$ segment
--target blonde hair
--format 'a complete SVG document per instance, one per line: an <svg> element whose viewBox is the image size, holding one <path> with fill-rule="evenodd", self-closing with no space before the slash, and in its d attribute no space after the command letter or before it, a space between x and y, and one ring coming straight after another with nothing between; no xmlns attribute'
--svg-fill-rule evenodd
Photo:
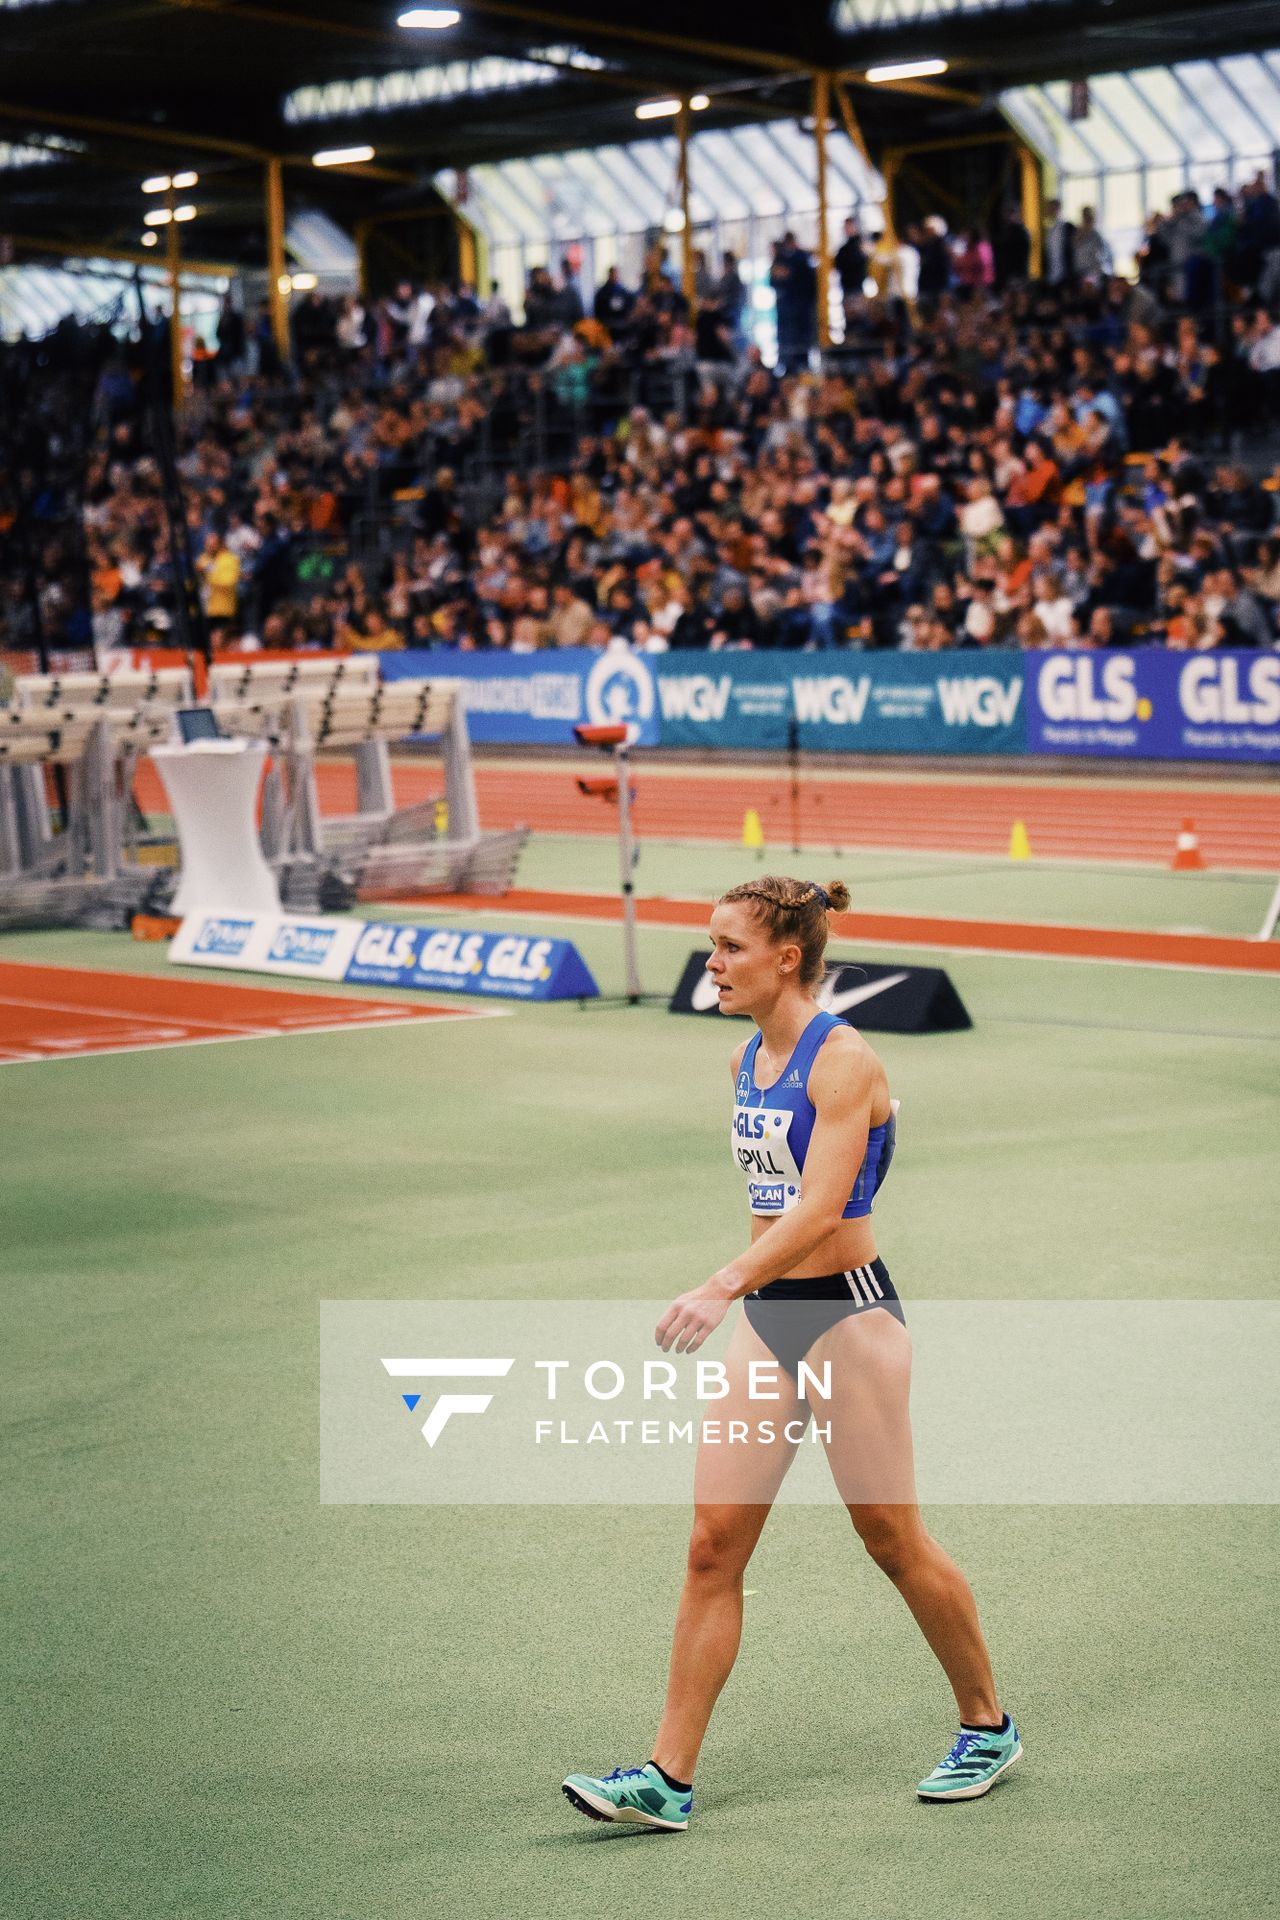
<svg viewBox="0 0 1280 1920"><path fill-rule="evenodd" d="M815 987L823 977L825 950L830 933L829 914L846 911L850 898L847 887L839 880L824 885L783 876L763 876L730 889L717 901L717 905L744 903L749 906L774 944L793 943L801 948L800 982L806 987Z"/></svg>

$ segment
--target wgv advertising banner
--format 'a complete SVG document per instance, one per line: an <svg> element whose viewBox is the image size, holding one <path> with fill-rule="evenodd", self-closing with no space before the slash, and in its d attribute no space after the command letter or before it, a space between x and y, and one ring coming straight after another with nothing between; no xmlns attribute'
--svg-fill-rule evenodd
<svg viewBox="0 0 1280 1920"><path fill-rule="evenodd" d="M962 650L945 656L895 653L671 653L655 658L663 746L731 746L780 751L793 744L810 751L909 753L1012 753L1025 751L1024 656L1019 652Z"/></svg>
<svg viewBox="0 0 1280 1920"><path fill-rule="evenodd" d="M1188 653L1145 649L1121 652L1044 652L1025 655L1028 684L1028 749L1034 752L1143 759L1280 761L1280 656L1273 653L1225 652Z"/></svg>
<svg viewBox="0 0 1280 1920"><path fill-rule="evenodd" d="M575 724L633 724L639 727L638 745L659 745L656 684L650 657L619 647L603 650L563 649L524 654L437 649L382 654L381 669L383 679L434 677L462 679L468 729L472 742L573 746Z"/></svg>

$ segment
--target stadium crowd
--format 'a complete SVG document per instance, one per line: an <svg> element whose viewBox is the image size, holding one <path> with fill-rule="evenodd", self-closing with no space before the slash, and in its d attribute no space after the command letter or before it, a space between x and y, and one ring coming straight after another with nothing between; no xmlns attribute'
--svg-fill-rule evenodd
<svg viewBox="0 0 1280 1920"><path fill-rule="evenodd" d="M1261 177L1206 210L1188 193L1148 229L1133 282L1119 278L1090 211L1071 224L1049 203L1040 279L1030 278L1030 237L1011 211L991 236L949 236L939 219L890 241L847 224L833 264L844 311L844 344L818 360L814 261L789 233L773 249L778 359L769 367L748 335L748 293L735 258L696 259L694 308L658 247L634 290L613 270L586 305L572 273L534 269L518 320L498 294L408 285L375 304L308 293L292 305L292 367L279 362L266 313L245 319L229 299L176 436L190 547L218 646L540 648L625 642L638 648L1112 646L1140 641L1182 648L1280 645L1280 494L1259 476L1280 411L1280 205ZM51 377L0 478L0 646L30 645L32 593L50 644L163 641L173 617L163 493L133 356L115 351L97 377L87 433L72 433L66 391Z"/></svg>

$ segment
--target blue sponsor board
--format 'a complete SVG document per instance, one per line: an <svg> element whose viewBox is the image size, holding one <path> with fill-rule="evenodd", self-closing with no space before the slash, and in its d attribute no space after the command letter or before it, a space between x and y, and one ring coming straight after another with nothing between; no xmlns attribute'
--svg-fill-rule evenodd
<svg viewBox="0 0 1280 1920"><path fill-rule="evenodd" d="M385 680L422 677L462 679L469 734L476 743L574 745L574 725L628 723L639 727L638 745L657 746L659 737L655 674L649 657L620 647L603 650L565 649L522 654L444 649L383 654L380 669Z"/></svg>
<svg viewBox="0 0 1280 1920"><path fill-rule="evenodd" d="M383 655L382 670L387 679L422 675L462 679L470 733L477 742L572 746L575 724L623 721L638 725L640 745L782 752L793 744L807 751L937 755L1046 753L1143 759L1271 761L1280 758L1280 656L1270 652L1185 654L1149 649L1102 652L1028 652L958 649L942 654L863 653L679 652L650 656L612 648L518 655L444 650Z"/></svg>
<svg viewBox="0 0 1280 1920"><path fill-rule="evenodd" d="M783 750L793 742L804 750L900 753L1013 753L1025 750L1024 659L1019 652L962 650L945 656L892 653L672 653L656 658L662 745L742 746L760 750Z"/></svg>
<svg viewBox="0 0 1280 1920"><path fill-rule="evenodd" d="M1141 649L1122 652L1044 652L1025 655L1028 686L1028 745L1030 752L1141 759L1280 761L1280 657L1273 653L1224 652L1188 653Z"/></svg>
<svg viewBox="0 0 1280 1920"><path fill-rule="evenodd" d="M402 988L423 988L539 1001L598 997L598 987L574 945L562 940L391 923L366 923L345 972L346 981Z"/></svg>

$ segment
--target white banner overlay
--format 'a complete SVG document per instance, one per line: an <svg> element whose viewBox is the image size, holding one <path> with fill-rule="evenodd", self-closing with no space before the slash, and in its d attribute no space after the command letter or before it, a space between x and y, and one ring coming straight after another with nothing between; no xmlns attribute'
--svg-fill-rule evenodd
<svg viewBox="0 0 1280 1920"><path fill-rule="evenodd" d="M869 1467L874 1445L852 1449L877 1484L837 1485L822 1433L859 1437L859 1382L844 1373L841 1347L827 1378L815 1347L805 1394L813 1419L797 1422L793 1378L771 1362L757 1368L747 1422L725 1419L723 1361L741 1306L696 1356L662 1355L653 1337L667 1300L635 1301L329 1301L321 1309L321 1501L328 1503L489 1504L690 1503L699 1447L717 1475L717 1498L765 1498L752 1473L776 1479L782 1455L795 1452L777 1497L791 1504L902 1498L902 1448L894 1444L893 1467ZM1280 1303L1169 1301L907 1302L913 1353L911 1417L919 1498L926 1504L1270 1504L1280 1501Z"/></svg>

